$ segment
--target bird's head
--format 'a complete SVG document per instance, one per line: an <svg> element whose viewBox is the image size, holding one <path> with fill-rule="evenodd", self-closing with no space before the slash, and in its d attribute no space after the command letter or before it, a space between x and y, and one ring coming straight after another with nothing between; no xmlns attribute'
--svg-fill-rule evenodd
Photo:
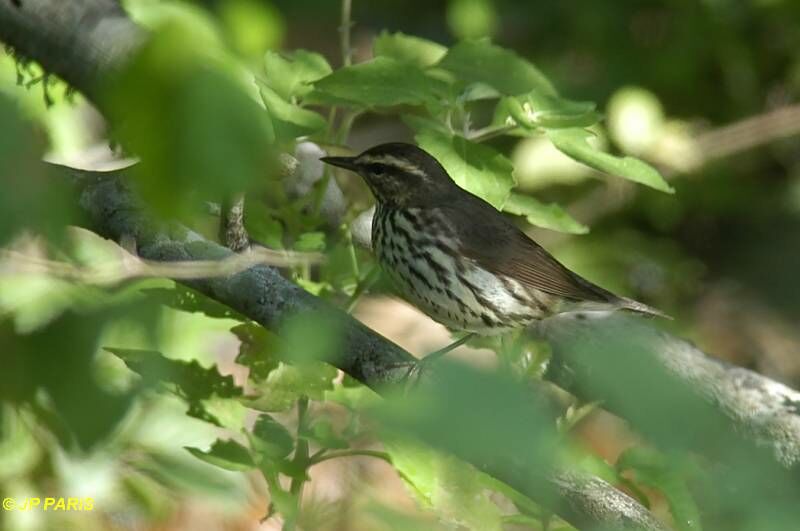
<svg viewBox="0 0 800 531"><path fill-rule="evenodd" d="M425 151L415 145L404 143L389 143L376 146L354 157L322 157L323 162L350 170L361 175L379 202L393 206L405 207L429 204L453 189L456 185L438 161Z"/></svg>

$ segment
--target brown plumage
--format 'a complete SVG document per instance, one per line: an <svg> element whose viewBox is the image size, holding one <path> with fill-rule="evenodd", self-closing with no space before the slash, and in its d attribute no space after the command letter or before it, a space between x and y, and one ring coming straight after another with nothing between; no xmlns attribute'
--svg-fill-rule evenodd
<svg viewBox="0 0 800 531"><path fill-rule="evenodd" d="M373 225L373 247L379 261L405 297L435 319L452 328L485 334L499 333L560 312L584 309L595 310L625 309L645 314L663 316L661 312L636 301L615 295L570 271L484 200L458 187L439 163L425 151L410 144L392 143L377 146L355 157L326 157L323 161L357 172L364 178L378 202Z"/></svg>

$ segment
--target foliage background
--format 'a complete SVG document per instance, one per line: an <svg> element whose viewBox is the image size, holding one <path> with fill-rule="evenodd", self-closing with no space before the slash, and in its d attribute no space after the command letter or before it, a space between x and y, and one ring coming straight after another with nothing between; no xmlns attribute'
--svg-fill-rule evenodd
<svg viewBox="0 0 800 531"><path fill-rule="evenodd" d="M672 196L613 177L602 176L569 160L542 138L501 137L492 144L512 157L520 190L563 207L591 232L575 235L527 227L536 238L575 270L606 286L664 309L677 319L667 327L721 357L796 386L800 383L800 285L800 151L794 137L748 148L770 132L770 123L738 135L714 134L729 124L785 107L797 100L800 84L800 7L790 0L633 2L533 2L454 0L447 2L355 2L352 47L354 63L369 59L374 39L385 30L423 37L450 46L460 39L486 36L532 61L570 100L597 102L606 119L599 138L612 150L646 159L668 176L677 193ZM44 495L93 496L99 510L86 514L3 513L8 529L89 528L256 529L270 499L263 478L255 472L228 472L198 460L183 447L202 449L254 425L258 413L224 397L231 381L192 364L213 367L242 385L247 380L237 337L229 330L240 323L197 301L204 314L154 305L154 298L174 296L171 282L148 280L107 287L0 269L0 342L5 370L1 379L3 400L27 407L3 406L0 446L0 492L5 496ZM145 70L131 77L114 108L154 108L155 121L130 119L118 137L143 142L136 148L153 156L142 186L155 208L178 213L213 232L213 222L191 209L199 200L183 193L195 179L212 184L221 167L245 183L258 180L260 128L229 140L203 135L225 120L238 125L256 120L248 99L216 101L232 82L248 88L248 68L263 73L263 51L302 48L322 53L335 68L341 65L338 2L245 0L181 2L129 0L125 6L144 24L176 23L176 38L153 50L154 60L180 53L214 62L228 76L198 80L168 69L162 79ZM394 469L379 459L363 456L326 461L312 468L300 524L306 528L343 529L414 528L457 525L490 529L510 506L500 494L488 494L472 473L420 449L395 453L395 465L410 477L416 491L405 486ZM45 152L52 158L94 168L111 164L104 125L77 95L65 99L63 86L40 81L36 65L19 71L10 57L1 58L0 91L35 123L10 127L21 113L7 111L0 140L3 168L21 167L26 154ZM662 458L626 452L626 463L644 462L635 478L613 469L624 450L650 448L618 418L591 408L574 419L575 463L630 485L666 521L704 506L703 524L710 529L752 525L725 510L709 508L692 464L685 470L671 460L648 479L642 473ZM330 369L296 371L285 365L275 371L258 404L294 433L299 390L312 397L313 445L383 451L370 420L352 412L370 401L363 390L331 381ZM331 268L320 275L294 271L304 287L343 303L354 287L346 232L322 230L323 220L303 213L302 200L270 205L250 228L263 240L305 250L325 249L333 256ZM2 172L0 235L7 243L25 226L52 236L59 258L85 263L116 257L114 250L96 239L63 235L53 227L72 215L58 192L36 181L16 182ZM444 331L401 303L378 295L361 299L354 313L368 324L417 354L432 350L449 340ZM356 151L383 141L414 138L410 129L392 114L359 116L346 143ZM114 356L99 346L157 351L184 364L141 369L133 352ZM159 391L155 380L186 371L205 383L195 390L178 387L178 397ZM315 352L301 326L288 324L286 356ZM361 184L338 175L355 213L370 200ZM179 141L198 130L192 142L216 146L202 163ZM457 356L485 366L495 362L486 348ZM186 415L187 401L216 418L221 427ZM28 399L60 413L51 425ZM369 269L369 254L356 251L362 279ZM164 103L160 96L174 89L184 97ZM76 439L93 447L89 452L76 451ZM491 110L476 108L474 116L489 119ZM281 525L275 517L261 525L265 530ZM64 418L77 433L62 435ZM142 300L141 289L161 290ZM211 186L201 192L213 196L220 191ZM227 164L244 159L240 169Z"/></svg>

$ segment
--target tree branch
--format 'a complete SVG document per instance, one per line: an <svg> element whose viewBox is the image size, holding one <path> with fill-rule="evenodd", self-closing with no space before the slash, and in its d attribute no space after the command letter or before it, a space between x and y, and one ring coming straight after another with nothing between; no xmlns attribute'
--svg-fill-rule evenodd
<svg viewBox="0 0 800 531"><path fill-rule="evenodd" d="M85 95L99 107L101 89L105 79L124 64L125 60L141 45L146 37L145 32L129 19L117 0L0 0L0 40L9 45L21 56L40 62L47 72L56 74Z"/></svg>
<svg viewBox="0 0 800 531"><path fill-rule="evenodd" d="M541 324L540 331L553 347L554 361L546 375L560 386L588 400L602 400L604 407L632 422L638 428L648 432L648 420L656 417L672 431L697 429L695 413L709 432L717 422L723 431L692 440L692 449L707 452L719 458L718 437L734 437L739 443L757 448L768 454L774 463L785 469L796 467L800 462L800 393L755 372L728 364L707 355L689 343L652 327L643 320L622 315L598 313L585 319L566 314L548 319ZM642 388L642 394L653 404L630 400L630 396L640 396L636 388ZM647 404L660 410L648 409Z"/></svg>
<svg viewBox="0 0 800 531"><path fill-rule="evenodd" d="M339 316L343 331L343 345L336 358L328 361L354 378L381 393L404 384L413 356L344 313L296 286L271 267L260 265L226 277L180 280L185 284L230 307L268 328L276 329L283 320L292 315L323 310ZM91 229L106 237L118 240L124 235L135 239L140 257L153 261L167 261L224 260L233 254L229 249L208 240L187 228L175 225L159 227L146 217L125 183L125 171L98 173L59 167L77 186L80 192L79 203L89 216ZM603 480L576 472L559 472L543 478L526 477L503 463L472 463L478 468L552 510L567 521L582 528L663 530L663 526L641 505Z"/></svg>

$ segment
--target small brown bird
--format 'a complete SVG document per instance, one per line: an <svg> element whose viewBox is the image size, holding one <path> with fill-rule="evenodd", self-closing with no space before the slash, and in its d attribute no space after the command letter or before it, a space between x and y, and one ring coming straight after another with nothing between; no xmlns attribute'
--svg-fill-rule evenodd
<svg viewBox="0 0 800 531"><path fill-rule="evenodd" d="M590 282L569 270L484 200L459 187L435 158L417 146L403 143L389 143L376 146L355 157L323 157L324 162L356 172L363 177L378 202L372 226L372 244L379 263L392 279L403 296L437 321L452 329L485 335L504 333L557 313L580 310L605 310L624 309L644 314L664 316L661 312L636 301L616 295Z"/></svg>

